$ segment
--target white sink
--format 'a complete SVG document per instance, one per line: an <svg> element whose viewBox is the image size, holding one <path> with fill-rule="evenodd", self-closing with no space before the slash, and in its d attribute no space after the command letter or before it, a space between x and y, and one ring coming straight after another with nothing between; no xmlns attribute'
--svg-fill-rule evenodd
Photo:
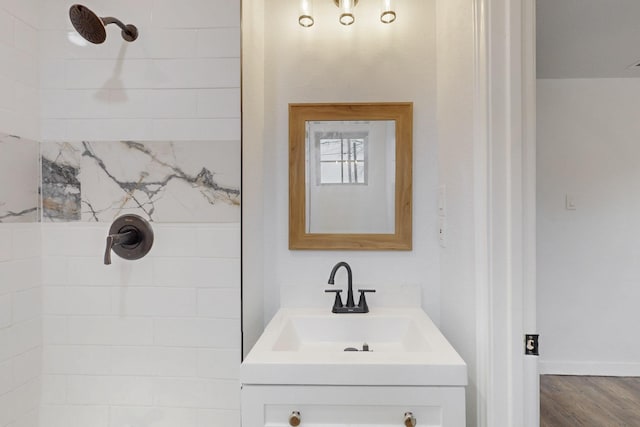
<svg viewBox="0 0 640 427"><path fill-rule="evenodd" d="M464 362L425 313L418 308L393 308L373 309L367 314L333 314L327 309L287 309L280 310L272 320L241 366L241 380L243 384L370 385L396 385L459 386L467 384L466 366ZM370 351L343 351L349 347L361 350L366 342Z"/></svg>
<svg viewBox="0 0 640 427"><path fill-rule="evenodd" d="M401 316L392 314L372 316L358 314L336 315L296 315L288 316L273 346L273 351L320 352L340 352L347 348L354 348L361 349L366 343L371 351L380 352L404 352L427 351L429 347L428 343L415 320L409 316Z"/></svg>

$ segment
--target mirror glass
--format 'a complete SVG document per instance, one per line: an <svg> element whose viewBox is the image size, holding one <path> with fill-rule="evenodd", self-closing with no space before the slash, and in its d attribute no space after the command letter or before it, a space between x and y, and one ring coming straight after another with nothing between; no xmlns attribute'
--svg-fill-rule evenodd
<svg viewBox="0 0 640 427"><path fill-rule="evenodd" d="M394 234L395 227L395 120L372 120L370 121L306 121L306 213L305 226L307 233L379 233Z"/></svg>
<svg viewBox="0 0 640 427"><path fill-rule="evenodd" d="M412 103L301 104L289 104L289 249L412 250Z"/></svg>

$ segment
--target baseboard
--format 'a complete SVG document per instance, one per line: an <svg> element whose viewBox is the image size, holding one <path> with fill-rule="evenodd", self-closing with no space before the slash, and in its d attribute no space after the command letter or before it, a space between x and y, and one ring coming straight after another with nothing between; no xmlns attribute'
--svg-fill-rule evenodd
<svg viewBox="0 0 640 427"><path fill-rule="evenodd" d="M640 377L640 363L622 363L600 362L567 362L539 361L539 373L553 375L575 375L598 376L638 377Z"/></svg>

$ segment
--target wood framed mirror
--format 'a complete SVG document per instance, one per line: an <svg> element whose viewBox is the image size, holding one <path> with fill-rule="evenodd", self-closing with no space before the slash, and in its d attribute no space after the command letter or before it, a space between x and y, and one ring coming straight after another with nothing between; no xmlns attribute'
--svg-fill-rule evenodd
<svg viewBox="0 0 640 427"><path fill-rule="evenodd" d="M412 250L412 163L413 103L394 103L289 104L289 249L344 250Z"/></svg>

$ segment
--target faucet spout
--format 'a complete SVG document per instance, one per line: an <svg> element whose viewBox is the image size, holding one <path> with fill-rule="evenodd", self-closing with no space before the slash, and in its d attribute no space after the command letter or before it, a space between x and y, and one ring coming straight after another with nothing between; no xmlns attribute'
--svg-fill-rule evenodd
<svg viewBox="0 0 640 427"><path fill-rule="evenodd" d="M328 284L334 285L335 281L335 275L337 271L340 267L344 267L347 271L348 285L347 300L345 306L347 308L352 308L356 307L354 300L353 290L352 283L352 271L350 265L343 261L336 264L332 269L329 277Z"/></svg>

